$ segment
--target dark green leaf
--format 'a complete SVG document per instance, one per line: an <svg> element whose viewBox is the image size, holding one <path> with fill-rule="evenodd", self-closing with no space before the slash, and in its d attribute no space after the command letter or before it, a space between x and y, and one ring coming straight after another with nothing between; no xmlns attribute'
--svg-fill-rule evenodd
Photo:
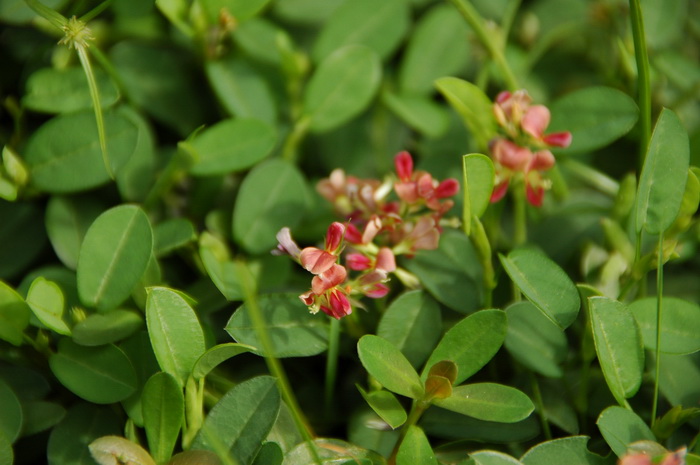
<svg viewBox="0 0 700 465"><path fill-rule="evenodd" d="M23 105L31 110L48 113L65 113L88 109L92 109L93 102L91 98L87 80L84 70L80 66L61 69L51 68L43 68L33 73L29 78L26 85L27 91L22 100ZM104 111L112 106L119 97L119 92L107 74L98 69L93 69L100 97L100 104Z"/></svg>
<svg viewBox="0 0 700 465"><path fill-rule="evenodd" d="M589 437L585 436L572 436L543 442L533 447L524 454L520 460L523 465L560 465L564 464L571 465L612 465L614 461L592 453L588 450L587 445Z"/></svg>
<svg viewBox="0 0 700 465"><path fill-rule="evenodd" d="M656 438L644 421L636 414L632 411L618 406L611 406L604 410L597 419L596 423L607 443L616 455L620 457L625 454L630 443L642 440L654 441Z"/></svg>
<svg viewBox="0 0 700 465"><path fill-rule="evenodd" d="M8 279L14 277L36 259L39 254L43 251L43 247L46 242L46 233L43 224L43 215L41 210L36 204L27 202L17 203L12 203L0 200L0 218L4 219L0 223L0 266L0 279ZM0 329L5 325L0 324Z"/></svg>
<svg viewBox="0 0 700 465"><path fill-rule="evenodd" d="M165 255L174 250L196 240L196 234L193 223L188 220L183 218L171 218L160 223L155 226L153 231L154 235L154 253L158 256Z"/></svg>
<svg viewBox="0 0 700 465"><path fill-rule="evenodd" d="M382 96L383 102L402 120L408 125L422 134L431 138L437 138L443 135L447 131L449 124L449 116L444 107L439 105L427 97L419 95L401 94L398 95L386 92Z"/></svg>
<svg viewBox="0 0 700 465"><path fill-rule="evenodd" d="M526 441L535 437L539 434L539 420L533 415L522 421L514 423L502 423L478 420L474 418L434 406L427 410L421 418L420 424L429 435L452 440L470 440L489 443L504 444Z"/></svg>
<svg viewBox="0 0 700 465"><path fill-rule="evenodd" d="M521 421L530 415L534 409L534 405L527 395L517 389L504 385L492 383L480 383L455 387L450 397L443 399L436 399L432 402L437 406L482 420L509 423Z"/></svg>
<svg viewBox="0 0 700 465"><path fill-rule="evenodd" d="M412 424L409 428L396 456L396 465L438 465L438 462L432 449L429 441L422 429Z"/></svg>
<svg viewBox="0 0 700 465"><path fill-rule="evenodd" d="M255 458L253 465L282 465L284 458L284 453L281 448L277 443L268 440L262 444L262 446Z"/></svg>
<svg viewBox="0 0 700 465"><path fill-rule="evenodd" d="M26 437L51 429L59 423L66 415L66 409L58 403L45 401L27 401L22 404L24 419L22 429L22 435Z"/></svg>
<svg viewBox="0 0 700 465"><path fill-rule="evenodd" d="M92 197L69 197L55 196L50 199L46 209L46 216L45 220L47 233L54 250L63 263L67 267L73 270L77 269L80 248L85 235L90 226L104 209L103 205Z"/></svg>
<svg viewBox="0 0 700 465"><path fill-rule="evenodd" d="M146 383L143 389L142 398L144 425L148 441L149 451L157 463L163 463L171 457L184 419L184 398L182 388L178 385L178 381L171 374L160 372L153 375Z"/></svg>
<svg viewBox="0 0 700 465"><path fill-rule="evenodd" d="M78 344L86 346L94 346L117 342L128 337L140 329L144 322L141 314L132 310L120 309L115 309L107 312L91 314L83 320L77 323L72 329L72 339Z"/></svg>
<svg viewBox="0 0 700 465"><path fill-rule="evenodd" d="M387 389L401 395L416 399L420 399L424 392L423 386L417 373L410 363L394 345L379 336L365 335L358 342L358 353L361 363L368 372L372 376Z"/></svg>
<svg viewBox="0 0 700 465"><path fill-rule="evenodd" d="M0 416L0 435L8 439L10 443L15 442L19 436L23 425L24 417L20 400L10 386L0 379L0 411L3 413Z"/></svg>

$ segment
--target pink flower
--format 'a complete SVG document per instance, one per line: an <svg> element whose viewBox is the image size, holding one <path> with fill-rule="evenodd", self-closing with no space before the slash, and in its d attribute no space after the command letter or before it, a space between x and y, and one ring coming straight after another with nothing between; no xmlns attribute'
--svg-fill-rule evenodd
<svg viewBox="0 0 700 465"><path fill-rule="evenodd" d="M618 462L618 465L685 465L686 463L685 457L687 453L687 449L684 446L676 451L668 453L660 457L653 457L647 453L639 452L624 455Z"/></svg>
<svg viewBox="0 0 700 465"><path fill-rule="evenodd" d="M570 132L559 132L546 135L544 133L550 122L551 114L547 107L540 105L535 105L528 108L523 117L521 123L522 130L528 134L534 139L543 143L548 146L568 147L572 140L572 136Z"/></svg>
<svg viewBox="0 0 700 465"><path fill-rule="evenodd" d="M345 226L342 223L334 222L329 227L326 234L324 251L315 247L307 247L302 250L299 255L299 259L301 264L304 268L312 273L317 275L326 271L336 263L338 254L341 247L345 230Z"/></svg>
<svg viewBox="0 0 700 465"><path fill-rule="evenodd" d="M399 181L394 184L394 189L398 197L403 201L410 205L414 204L420 201L424 201L428 208L443 213L450 209L453 204L451 201L440 202L440 200L455 195L459 189L459 185L457 181L451 178L441 182L435 181L430 174L424 171L413 171L413 161L411 156L407 151L403 151L395 156L395 167Z"/></svg>
<svg viewBox="0 0 700 465"><path fill-rule="evenodd" d="M321 304L320 309L328 315L336 319L339 319L352 313L352 307L346 295L337 289L333 289L329 294L324 304Z"/></svg>
<svg viewBox="0 0 700 465"><path fill-rule="evenodd" d="M278 245L276 249L273 249L271 253L274 255L289 255L297 261L299 260L300 250L298 246L291 237L290 231L288 227L284 227L277 233L276 237L278 241Z"/></svg>
<svg viewBox="0 0 700 465"><path fill-rule="evenodd" d="M408 253L412 254L419 250L432 250L437 248L439 243L440 233L436 220L431 216L422 216L414 223L405 223L402 229L398 232L401 238L398 246L394 247L394 253Z"/></svg>
<svg viewBox="0 0 700 465"><path fill-rule="evenodd" d="M386 247L382 247L377 254L377 256L375 264L375 268L381 270L388 272L392 272L396 270L396 263L394 254L391 249Z"/></svg>
<svg viewBox="0 0 700 465"><path fill-rule="evenodd" d="M312 280L312 289L298 297L307 305L312 313L316 313L320 310L329 315L337 319L349 314L352 312L351 304L340 285L344 283L347 277L347 270L341 265L333 264L329 269L315 276Z"/></svg>
<svg viewBox="0 0 700 465"><path fill-rule="evenodd" d="M357 271L362 271L370 269L372 266L372 259L361 253L348 253L346 256L346 263L348 267L352 270Z"/></svg>

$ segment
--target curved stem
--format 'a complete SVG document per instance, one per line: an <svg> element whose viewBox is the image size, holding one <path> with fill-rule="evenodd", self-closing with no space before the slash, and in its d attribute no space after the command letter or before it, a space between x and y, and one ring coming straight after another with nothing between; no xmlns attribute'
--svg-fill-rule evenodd
<svg viewBox="0 0 700 465"><path fill-rule="evenodd" d="M282 151L282 158L295 164L298 156L298 150L299 146L308 132L309 124L310 122L308 118L302 118L296 122L292 130L288 135L285 141Z"/></svg>
<svg viewBox="0 0 700 465"><path fill-rule="evenodd" d="M663 241L664 235L663 230L659 236L657 266L657 307L656 330L655 366L655 375L653 401L651 415L652 428L656 422L658 402L659 392L660 364L661 327L662 319L663 280Z"/></svg>
<svg viewBox="0 0 700 465"><path fill-rule="evenodd" d="M638 98L639 102L641 134L640 141L639 168L643 166L648 144L651 136L651 98L649 62L645 38L644 25L641 6L639 0L630 0L630 6L631 22L638 76Z"/></svg>

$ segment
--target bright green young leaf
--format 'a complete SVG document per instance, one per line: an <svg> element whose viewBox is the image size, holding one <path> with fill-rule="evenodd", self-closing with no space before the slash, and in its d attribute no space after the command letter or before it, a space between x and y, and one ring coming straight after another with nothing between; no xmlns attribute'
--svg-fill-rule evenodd
<svg viewBox="0 0 700 465"><path fill-rule="evenodd" d="M77 270L78 289L82 303L102 311L113 309L126 300L146 270L153 248L153 236L148 218L142 209L133 205L121 205L106 211L99 216L88 229L81 247Z"/></svg>
<svg viewBox="0 0 700 465"><path fill-rule="evenodd" d="M407 31L410 20L410 12L408 3L402 0L385 0L378 4L372 0L355 0L351 2L345 2L336 9L323 27L319 36L315 42L312 55L317 63L325 59L335 51L349 45L362 45L371 49L383 59L387 58L396 48Z"/></svg>
<svg viewBox="0 0 700 465"><path fill-rule="evenodd" d="M271 356L278 357L300 357L316 355L326 350L328 334L328 320L322 315L312 315L296 294L266 294L259 297L258 303L265 319L264 329L268 334L274 352ZM247 307L244 303L237 309L228 322L225 329L237 342L258 348L262 348L262 344L259 338Z"/></svg>
<svg viewBox="0 0 700 465"><path fill-rule="evenodd" d="M248 174L241 185L234 208L232 229L235 240L250 252L258 254L265 253L276 247L276 234L282 227L286 226L292 229L298 224L306 212L309 201L308 190L304 176L294 165L280 159L274 159L258 165Z"/></svg>
<svg viewBox="0 0 700 465"><path fill-rule="evenodd" d="M142 315L136 311L123 309L115 309L102 313L95 313L88 316L83 320L76 323L72 330L72 335L73 341L80 345L89 346L94 346L117 342L126 338L136 332L143 326L144 320Z"/></svg>
<svg viewBox="0 0 700 465"><path fill-rule="evenodd" d="M444 107L439 105L428 97L420 95L400 94L395 94L385 91L382 95L382 101L402 120L411 127L422 134L430 138L437 138L443 135L447 131L449 124L449 116Z"/></svg>
<svg viewBox="0 0 700 465"><path fill-rule="evenodd" d="M0 339L4 340L16 346L20 346L23 341L24 330L29 324L31 311L29 307L19 294L12 288L0 280Z"/></svg>
<svg viewBox="0 0 700 465"><path fill-rule="evenodd" d="M563 372L559 365L566 357L568 346L567 338L560 329L530 302L519 302L510 306L505 310L508 317L508 328L505 341L505 347L516 360L536 372L549 377L561 377Z"/></svg>
<svg viewBox="0 0 700 465"><path fill-rule="evenodd" d="M572 143L568 148L556 150L566 153L585 153L606 146L630 131L637 121L639 111L635 102L630 96L614 88L602 87L589 87L568 94L554 102L549 106L551 113L551 123L546 132L570 131L572 135Z"/></svg>
<svg viewBox="0 0 700 465"><path fill-rule="evenodd" d="M63 319L63 315L65 304L64 297L60 287L57 284L42 277L38 277L33 281L28 293L26 301L32 310L35 316L48 328L60 334L67 335L71 335L71 330Z"/></svg>
<svg viewBox="0 0 700 465"><path fill-rule="evenodd" d="M204 230L199 237L199 252L202 262L207 273L216 287L227 300L231 301L242 300L243 296L237 277L235 269L235 264L232 259L231 254L225 242L218 237Z"/></svg>
<svg viewBox="0 0 700 465"><path fill-rule="evenodd" d="M126 463L130 465L156 465L156 463L146 450L139 445L124 438L119 436L104 436L95 440L89 444L89 449L92 456L99 465L112 465L119 462Z"/></svg>
<svg viewBox="0 0 700 465"><path fill-rule="evenodd" d="M357 45L351 45L337 50L321 62L309 81L304 93L303 102L303 115L308 121L309 127L312 131L321 133L336 128L356 116L368 106L378 89L381 78L381 63L375 52L368 48Z"/></svg>
<svg viewBox="0 0 700 465"><path fill-rule="evenodd" d="M23 426L24 417L21 403L18 397L8 384L0 379L0 411L3 413L0 416L0 436L8 438L10 443L15 442L19 436Z"/></svg>
<svg viewBox="0 0 700 465"><path fill-rule="evenodd" d="M157 463L163 463L171 457L183 422L184 414L184 398L182 388L178 385L178 381L171 374L160 372L153 375L145 384L142 394L142 403L144 423L150 453Z"/></svg>
<svg viewBox="0 0 700 465"><path fill-rule="evenodd" d="M463 180L463 226L467 234L470 234L472 216L479 218L482 216L489 204L494 185L495 173L493 163L490 158L481 154L473 153L462 156Z"/></svg>
<svg viewBox="0 0 700 465"><path fill-rule="evenodd" d="M278 414L281 401L275 378L268 376L258 376L235 386L224 395L210 411L205 420L202 428L195 438L191 449L201 449L215 451L217 446L223 446L236 459L237 463L250 463L260 448L263 441L267 436Z"/></svg>
<svg viewBox="0 0 700 465"><path fill-rule="evenodd" d="M434 81L438 78L457 74L464 69L468 62L470 54L470 41L459 39L467 36L468 29L464 20L452 5L443 5L437 4L421 17L410 37L399 70L399 85L402 92L418 94L430 94L434 92Z"/></svg>
<svg viewBox="0 0 700 465"><path fill-rule="evenodd" d="M364 335L358 342L358 354L362 364L369 374L387 389L398 394L418 400L424 393L424 389L418 374L403 354L393 344L378 336L372 335Z"/></svg>
<svg viewBox="0 0 700 465"><path fill-rule="evenodd" d="M92 403L107 404L118 402L125 399L135 392L137 385L136 371L123 351L111 344L97 347L90 347L80 346L69 339L65 338L59 341L58 351L49 358L49 364L52 372L64 386L80 397Z"/></svg>
<svg viewBox="0 0 700 465"><path fill-rule="evenodd" d="M564 464L577 465L611 465L611 460L600 456L589 451L587 445L589 438L588 436L571 436L552 440L539 443L527 451L520 459L523 465L560 465Z"/></svg>
<svg viewBox="0 0 700 465"><path fill-rule="evenodd" d="M33 133L24 151L31 174L32 185L41 190L52 193L68 193L90 189L106 183L110 180L103 161L94 113L91 109L76 113L70 113L52 118ZM107 147L112 170L117 173L128 161L135 149L139 132L135 125L118 111L108 111L103 114L105 127Z"/></svg>
<svg viewBox="0 0 700 465"><path fill-rule="evenodd" d="M197 161L190 172L195 175L220 175L248 169L267 156L275 146L276 137L274 128L266 123L256 119L235 118L222 121L196 135L191 143L192 148L198 154Z"/></svg>
<svg viewBox="0 0 700 465"><path fill-rule="evenodd" d="M443 399L436 399L432 402L437 406L482 420L509 423L513 423L524 419L530 415L534 409L534 405L527 395L517 389L504 385L492 383L478 383L454 387L451 397Z"/></svg>
<svg viewBox="0 0 700 465"><path fill-rule="evenodd" d="M407 418L406 411L396 397L391 392L384 390L380 390L368 392L364 390L361 386L356 385L362 396L375 413L381 417L391 428L395 429L404 424Z"/></svg>
<svg viewBox="0 0 700 465"><path fill-rule="evenodd" d="M47 68L42 68L32 74L27 81L27 92L22 99L24 106L30 110L47 113L65 113L88 109L92 109L92 101L85 72L79 67L71 67L63 69ZM105 110L112 106L119 99L119 91L107 74L99 69L93 69L99 93L101 107Z"/></svg>
<svg viewBox="0 0 700 465"><path fill-rule="evenodd" d="M700 351L700 314L700 307L696 304L689 301L673 297L664 297L662 303L663 315L661 333L661 352L681 355ZM629 304L629 308L634 316L639 326L645 347L650 350L656 350L657 304L657 300L655 296L637 300Z"/></svg>
<svg viewBox="0 0 700 465"><path fill-rule="evenodd" d="M174 290L162 287L154 287L149 290L146 307L146 318L150 340L158 362L162 370L174 376L182 387L190 375L196 361L205 351L205 344L203 331L195 312L182 295Z"/></svg>
<svg viewBox="0 0 700 465"><path fill-rule="evenodd" d="M663 109L658 119L649 144L638 186L636 209L636 229L638 233L644 230L652 234L658 234L668 229L677 217L683 198L689 165L689 143L687 133L681 122L674 112L668 109Z"/></svg>
<svg viewBox="0 0 700 465"><path fill-rule="evenodd" d="M90 226L94 221L105 209L103 205L92 197L72 197L52 196L47 205L45 223L49 239L54 250L65 266L73 270L77 269L80 248L85 235Z"/></svg>
<svg viewBox="0 0 700 465"><path fill-rule="evenodd" d="M489 309L476 312L460 321L447 331L429 358L423 373L424 378L431 366L443 360L450 360L458 366L457 376L454 382L456 386L477 372L492 359L505 340L507 325L506 313L500 310Z"/></svg>
<svg viewBox="0 0 700 465"><path fill-rule="evenodd" d="M231 54L230 57L214 61L207 61L205 70L209 81L220 102L230 115L239 118L248 118L271 125L275 124L277 119L277 110L274 96L271 91L262 74L247 62ZM273 42L271 51L276 51L276 47ZM242 27L251 23L243 23ZM240 30L236 30L237 38ZM265 127L269 132L271 127Z"/></svg>
<svg viewBox="0 0 700 465"><path fill-rule="evenodd" d="M412 424L409 428L396 456L396 465L439 465L429 441L422 429Z"/></svg>
<svg viewBox="0 0 700 465"><path fill-rule="evenodd" d="M489 450L475 452L468 455L475 461L475 465L522 465L522 463L509 455L500 452Z"/></svg>
<svg viewBox="0 0 700 465"><path fill-rule="evenodd" d="M425 361L439 339L442 331L442 319L438 303L423 291L416 290L407 292L394 299L382 316L377 329L377 335L387 340L400 350L413 366L417 368Z"/></svg>
<svg viewBox="0 0 700 465"><path fill-rule="evenodd" d="M639 416L632 411L618 406L611 406L604 410L599 416L596 423L607 443L614 453L619 457L625 454L630 443L643 440L655 441L656 439L650 428L646 424Z"/></svg>
<svg viewBox="0 0 700 465"><path fill-rule="evenodd" d="M482 90L472 83L453 77L443 77L435 81L435 85L451 105L462 117L465 123L478 143L480 150L487 150L489 141L496 135L496 123L492 108L492 103Z"/></svg>
<svg viewBox="0 0 700 465"><path fill-rule="evenodd" d="M624 406L625 400L636 393L640 386L644 369L644 351L639 328L631 312L623 303L604 297L589 297L590 318L596 351L606 381L611 392L620 404Z"/></svg>
<svg viewBox="0 0 700 465"><path fill-rule="evenodd" d="M71 407L63 421L52 430L49 437L47 449L47 455L48 463L55 465L96 465L87 446L94 440L102 436L123 434L123 422L111 408L85 403L78 403Z"/></svg>
<svg viewBox="0 0 700 465"><path fill-rule="evenodd" d="M576 319L580 306L580 297L574 284L563 269L541 252L534 249L523 248L511 251L507 256L499 255L502 265L509 276L527 298L548 318L561 329L565 329Z"/></svg>
<svg viewBox="0 0 700 465"><path fill-rule="evenodd" d="M207 350L195 363L192 373L193 378L196 380L202 379L218 365L223 362L239 354L255 351L254 347L236 343L226 343L214 346Z"/></svg>

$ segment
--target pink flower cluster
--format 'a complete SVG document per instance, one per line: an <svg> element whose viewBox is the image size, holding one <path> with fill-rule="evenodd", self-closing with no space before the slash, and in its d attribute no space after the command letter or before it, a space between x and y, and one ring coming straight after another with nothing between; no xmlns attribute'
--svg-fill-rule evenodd
<svg viewBox="0 0 700 465"><path fill-rule="evenodd" d="M323 249L313 247L299 248L292 238L288 228L284 228L277 234L278 246L272 253L288 255L313 275L310 290L299 296L313 314L320 310L337 319L352 313L353 296L357 294L372 298L381 298L389 292L389 274L397 271L395 255L404 254L413 255L417 250L437 248L441 231L440 219L455 204L450 198L459 191L459 183L454 178L438 182L428 172L413 169L413 157L407 152L401 152L394 157L397 179L384 182L372 179L366 180L346 175L342 169L334 170L328 178L320 181L317 186L318 192L332 203L337 213L346 219L346 223L334 222L328 228ZM339 263L347 244L345 266ZM359 274L350 279L348 269ZM397 198L389 198L393 188Z"/></svg>
<svg viewBox="0 0 700 465"><path fill-rule="evenodd" d="M685 458L688 450L684 447L674 452L669 452L661 457L659 458L654 458L647 454L642 452L638 453L627 454L620 458L617 465L685 465L686 461Z"/></svg>
<svg viewBox="0 0 700 465"><path fill-rule="evenodd" d="M500 126L502 135L490 141L490 151L496 167L496 184L490 201L495 202L503 198L513 178L524 181L527 201L534 206L541 206L548 183L542 174L554 166L556 160L548 147L566 147L570 145L572 137L570 132L544 133L550 122L550 113L547 107L540 105L531 105L531 99L524 89L512 93L505 91L498 94L493 109L496 120Z"/></svg>

